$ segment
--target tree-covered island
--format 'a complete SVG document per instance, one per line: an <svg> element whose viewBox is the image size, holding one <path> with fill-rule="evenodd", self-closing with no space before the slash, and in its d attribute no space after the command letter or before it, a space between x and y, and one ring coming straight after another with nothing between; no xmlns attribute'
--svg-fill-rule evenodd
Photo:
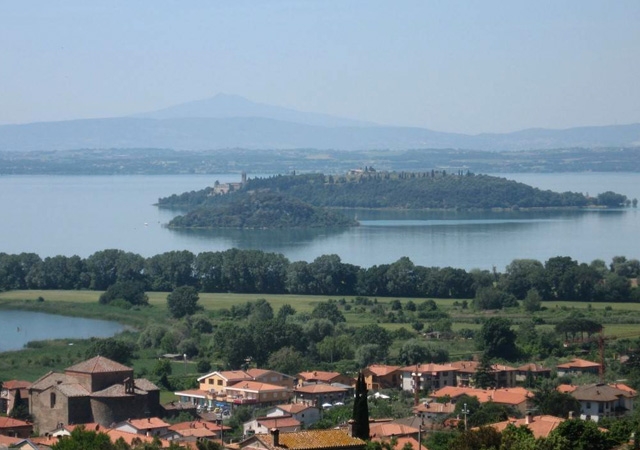
<svg viewBox="0 0 640 450"><path fill-rule="evenodd" d="M253 178L240 183L221 185L159 199L158 206L163 207L188 209L190 212L171 221L169 226L177 228L275 228L352 226L355 222L325 208L417 209L455 209L459 210L488 209L616 207L627 207L630 203L626 196L609 192L592 197L580 193L568 192L560 193L536 188L525 184L499 177L458 172L452 174L444 171L416 172L380 172L366 168L341 175L307 174L280 175L263 178Z"/></svg>

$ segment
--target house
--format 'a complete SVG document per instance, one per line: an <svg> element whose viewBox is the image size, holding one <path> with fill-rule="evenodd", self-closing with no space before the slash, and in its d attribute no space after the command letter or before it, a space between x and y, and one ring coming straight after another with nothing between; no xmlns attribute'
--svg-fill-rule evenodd
<svg viewBox="0 0 640 450"><path fill-rule="evenodd" d="M353 381L350 377L345 376L338 372L313 371L311 372L302 372L297 375L297 385L300 386L317 383L328 384L338 383L346 385L352 385Z"/></svg>
<svg viewBox="0 0 640 450"><path fill-rule="evenodd" d="M282 415L284 416L263 417L259 417L253 420L243 423L243 432L244 436L247 436L255 434L267 434L272 429L277 429L283 432L292 432L301 430L301 422L289 415Z"/></svg>
<svg viewBox="0 0 640 450"><path fill-rule="evenodd" d="M431 364L421 364L404 367L400 369L402 376L402 389L406 391L414 392L414 383L415 378L414 374L418 375L420 379L420 390L428 391L435 390L445 386L456 386L456 374L457 370L451 365Z"/></svg>
<svg viewBox="0 0 640 450"><path fill-rule="evenodd" d="M211 439L209 440L221 439L224 437L224 433L232 430L230 427L207 421L196 420L196 421L181 422L171 425L168 432L162 437L171 441L178 441L189 438Z"/></svg>
<svg viewBox="0 0 640 450"><path fill-rule="evenodd" d="M558 376L572 375L591 374L598 375L600 368L600 364L591 361L575 358L570 361L566 363L557 365L557 370Z"/></svg>
<svg viewBox="0 0 640 450"><path fill-rule="evenodd" d="M249 381L253 380L253 377L244 371L236 370L238 371L216 371L203 376L197 379L200 385L199 390L207 392L214 391L217 393L223 393L227 387L242 381Z"/></svg>
<svg viewBox="0 0 640 450"><path fill-rule="evenodd" d="M147 379L135 379L133 369L103 357L98 356L65 369L64 373L49 372L32 384L29 389L30 412L34 419L34 423L41 433L56 429L60 425L96 422L104 426L130 419L144 418L160 414L159 389Z"/></svg>
<svg viewBox="0 0 640 450"><path fill-rule="evenodd" d="M258 404L262 406L274 405L291 400L292 393L290 389L286 387L253 381L243 381L243 382L235 384L226 388L226 396L225 400L236 405L253 404Z"/></svg>
<svg viewBox="0 0 640 450"><path fill-rule="evenodd" d="M0 414L9 414L14 406L16 397L19 392L19 398L28 404L28 390L31 385L31 383L27 381L15 380L9 380L2 383L2 388L0 391Z"/></svg>
<svg viewBox="0 0 640 450"><path fill-rule="evenodd" d="M524 426L530 430L535 438L547 438L553 430L557 428L560 423L564 422L565 419L549 415L532 416L528 414L522 419L511 418L505 421L487 425L492 427L501 433L507 426L512 425L516 427Z"/></svg>
<svg viewBox="0 0 640 450"><path fill-rule="evenodd" d="M446 398L450 399L452 403L456 403L460 397L464 396L477 397L480 403L491 402L512 407L524 414L529 408L531 399L533 398L533 393L523 388L517 387L513 388L491 389L486 390L466 387L445 387L431 394L434 399L442 398Z"/></svg>
<svg viewBox="0 0 640 450"><path fill-rule="evenodd" d="M113 427L116 430L148 436L160 436L165 434L168 432L170 425L159 418L155 417L140 419L131 419L120 423Z"/></svg>
<svg viewBox="0 0 640 450"><path fill-rule="evenodd" d="M327 384L311 384L300 386L294 389L294 401L297 403L301 403L312 406L321 407L324 405L332 405L336 403L344 403L348 395L348 389Z"/></svg>
<svg viewBox="0 0 640 450"><path fill-rule="evenodd" d="M520 382L524 382L528 377L533 377L533 379L546 378L550 378L551 374L551 369L542 366L538 364L533 363L529 363L516 368L516 381Z"/></svg>
<svg viewBox="0 0 640 450"><path fill-rule="evenodd" d="M340 430L331 429L325 430L316 430L282 433L279 430L275 429L268 434L257 434L246 439L238 444L240 450L248 449L275 450L363 450L366 444L363 440L353 437L347 432Z"/></svg>
<svg viewBox="0 0 640 450"><path fill-rule="evenodd" d="M390 389L401 388L402 384L402 373L399 366L379 365L371 365L362 371L365 381L368 390L375 391L382 389Z"/></svg>
<svg viewBox="0 0 640 450"><path fill-rule="evenodd" d="M255 368L251 368L246 371L247 374L251 376L253 381L265 383L273 385L283 386L289 389L293 389L295 385L295 377L271 370L259 369Z"/></svg>
<svg viewBox="0 0 640 450"><path fill-rule="evenodd" d="M0 417L0 435L19 438L28 438L32 434L33 430L33 425L29 422L24 421L8 417Z"/></svg>
<svg viewBox="0 0 640 450"><path fill-rule="evenodd" d="M443 418L453 413L455 409L455 404L450 402L441 403L426 400L426 401L421 403L412 410L415 416L420 418L429 420L431 421Z"/></svg>
<svg viewBox="0 0 640 450"><path fill-rule="evenodd" d="M604 417L616 417L624 415L633 411L633 404L634 400L637 396L637 392L626 385L620 384L589 384L591 385L576 386L570 390L565 388L561 390L567 392L579 401L581 406L580 418L584 420L592 420L597 422Z"/></svg>
<svg viewBox="0 0 640 450"><path fill-rule="evenodd" d="M475 361L457 361L449 364L456 370L456 386L470 386L472 387L476 384L474 379L481 362ZM495 386L498 388L508 388L516 386L516 377L517 369L509 366L498 364L492 364L491 368L495 378Z"/></svg>
<svg viewBox="0 0 640 450"><path fill-rule="evenodd" d="M297 420L306 428L314 424L320 420L321 416L320 409L316 407L301 403L293 403L291 404L284 404L275 406L266 413L267 417L276 417L289 415Z"/></svg>

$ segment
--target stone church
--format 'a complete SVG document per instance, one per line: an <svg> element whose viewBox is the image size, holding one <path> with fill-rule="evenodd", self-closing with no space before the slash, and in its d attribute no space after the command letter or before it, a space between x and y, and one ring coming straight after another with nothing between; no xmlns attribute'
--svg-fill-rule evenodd
<svg viewBox="0 0 640 450"><path fill-rule="evenodd" d="M29 406L36 426L41 433L48 432L62 425L90 423L97 423L106 427L123 420L156 416L161 412L158 387L146 379L135 379L133 369L103 357L98 356L65 369L64 373L49 372L32 384L29 390Z"/></svg>

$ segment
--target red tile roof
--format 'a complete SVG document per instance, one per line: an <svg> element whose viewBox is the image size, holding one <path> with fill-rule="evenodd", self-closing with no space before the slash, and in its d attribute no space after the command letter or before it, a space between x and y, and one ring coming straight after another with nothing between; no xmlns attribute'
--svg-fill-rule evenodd
<svg viewBox="0 0 640 450"><path fill-rule="evenodd" d="M267 449L280 449L284 448L290 450L309 450L339 448L362 448L366 445L364 441L350 436L344 431L332 429L326 430L314 430L294 432L288 432L280 433L279 437L280 443L279 447L273 446L273 438L271 434L261 435L256 435L244 441L244 443L256 440L260 441ZM251 445L241 445L241 448L247 448Z"/></svg>
<svg viewBox="0 0 640 450"><path fill-rule="evenodd" d="M520 371L537 373L538 372L550 372L551 369L544 367L541 365L533 363L529 363L518 367L517 370Z"/></svg>
<svg viewBox="0 0 640 450"><path fill-rule="evenodd" d="M403 367L401 370L404 372L410 372L427 373L444 372L456 370L452 365L445 365L430 363L426 364L414 365Z"/></svg>
<svg viewBox="0 0 640 450"><path fill-rule="evenodd" d="M138 419L131 419L127 421L135 428L139 430L146 430L169 427L170 425L161 419L157 417L150 417L152 418Z"/></svg>
<svg viewBox="0 0 640 450"><path fill-rule="evenodd" d="M436 398L448 396L452 398L456 398L465 395L476 397L482 403L490 401L503 404L516 405L520 404L533 397L533 393L521 387L490 390L477 389L473 388L448 386L438 390L431 395Z"/></svg>
<svg viewBox="0 0 640 450"><path fill-rule="evenodd" d="M371 365L364 369L370 372L376 376L385 376L397 371L400 370L400 366L380 365Z"/></svg>
<svg viewBox="0 0 640 450"><path fill-rule="evenodd" d="M0 429L28 427L32 427L32 423L24 421L8 417L0 417Z"/></svg>
<svg viewBox="0 0 640 450"><path fill-rule="evenodd" d="M395 446L391 446L395 450L401 450L406 446L404 445L410 444L413 450L418 450L420 447L419 443L414 437L404 437L399 437L395 439ZM373 441L384 442L391 444L391 440L382 438L374 438ZM428 450L423 443L422 448Z"/></svg>
<svg viewBox="0 0 640 450"><path fill-rule="evenodd" d="M529 423L527 423L527 418L518 419L512 418L505 421L492 424L490 426L496 429L496 431L501 432L511 424L517 427L524 426L530 430L535 438L545 438L566 419L548 415L542 415L540 416L529 416Z"/></svg>
<svg viewBox="0 0 640 450"><path fill-rule="evenodd" d="M21 441L22 440L21 438L17 438L1 435L0 436L0 446L3 445L7 446L7 447Z"/></svg>
<svg viewBox="0 0 640 450"><path fill-rule="evenodd" d="M242 390L260 392L280 391L284 391L288 390L287 388L282 386L264 383L253 381L242 381L226 388L226 390Z"/></svg>
<svg viewBox="0 0 640 450"><path fill-rule="evenodd" d="M213 422L203 421L197 420L195 421L190 421L177 423L170 426L169 429L173 431L178 431L188 429L195 429L202 428L218 432L222 429L223 430L230 430L231 428L227 426L219 425Z"/></svg>
<svg viewBox="0 0 640 450"><path fill-rule="evenodd" d="M275 417L264 417L257 419L258 424L267 428L267 429L278 428L285 428L298 427L302 424L298 420L292 417L283 416L281 417L273 416Z"/></svg>
<svg viewBox="0 0 640 450"><path fill-rule="evenodd" d="M84 373L96 373L119 372L132 371L132 369L110 359L100 356L95 357L72 366L64 370L66 371Z"/></svg>
<svg viewBox="0 0 640 450"><path fill-rule="evenodd" d="M297 403L292 403L294 404L289 404L277 405L276 408L280 409L287 412L291 414L296 414L311 408L313 408L313 407L305 404Z"/></svg>
<svg viewBox="0 0 640 450"><path fill-rule="evenodd" d="M377 424L370 424L370 435L372 438L379 437L406 436L406 435L417 434L419 433L419 429L400 424L392 423L381 423Z"/></svg>
<svg viewBox="0 0 640 450"><path fill-rule="evenodd" d="M557 368L567 369L576 368L599 368L601 364L590 361L582 359L576 358L566 363L557 365Z"/></svg>
<svg viewBox="0 0 640 450"><path fill-rule="evenodd" d="M422 403L412 409L414 413L420 413L443 414L450 414L454 412L455 408L455 404L449 403L430 402L428 403Z"/></svg>
<svg viewBox="0 0 640 450"><path fill-rule="evenodd" d="M298 377L308 381L309 380L315 380L327 382L327 383L342 375L338 372L313 371L311 372L302 372L298 374Z"/></svg>
<svg viewBox="0 0 640 450"><path fill-rule="evenodd" d="M10 380L3 382L2 386L4 390L5 389L9 390L22 389L28 389L31 385L32 383L27 381L17 380Z"/></svg>
<svg viewBox="0 0 640 450"><path fill-rule="evenodd" d="M307 385L300 387L295 388L296 392L308 393L313 394L328 393L335 392L333 393L342 392L347 392L347 389L339 387L326 384L310 384L312 385Z"/></svg>
<svg viewBox="0 0 640 450"><path fill-rule="evenodd" d="M564 393L570 393L576 390L577 386L575 386L567 384L561 384L556 388L559 392Z"/></svg>

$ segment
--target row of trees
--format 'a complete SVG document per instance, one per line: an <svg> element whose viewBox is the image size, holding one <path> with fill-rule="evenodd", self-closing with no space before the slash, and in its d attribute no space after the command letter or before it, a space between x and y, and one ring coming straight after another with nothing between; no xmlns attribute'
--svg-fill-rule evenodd
<svg viewBox="0 0 640 450"><path fill-rule="evenodd" d="M152 291L169 291L181 286L192 286L203 292L279 293L323 295L351 295L453 298L473 298L481 292L478 307L491 310L496 303L512 306L514 301L504 297L495 299L497 289L522 300L534 289L542 300L619 301L640 300L640 291L631 287L630 279L640 275L640 261L617 256L608 267L601 259L588 264L578 262L569 257L553 257L544 263L534 260L514 260L502 275L495 271L417 266L406 256L393 263L364 268L343 262L338 255L323 255L310 262L291 262L281 254L235 249L219 252L204 252L196 255L188 251L172 251L145 258L138 254L112 249L96 252L87 258L60 256L41 258L34 253L10 254L0 253L0 290L25 289L84 289L105 290L117 282L135 282Z"/></svg>

